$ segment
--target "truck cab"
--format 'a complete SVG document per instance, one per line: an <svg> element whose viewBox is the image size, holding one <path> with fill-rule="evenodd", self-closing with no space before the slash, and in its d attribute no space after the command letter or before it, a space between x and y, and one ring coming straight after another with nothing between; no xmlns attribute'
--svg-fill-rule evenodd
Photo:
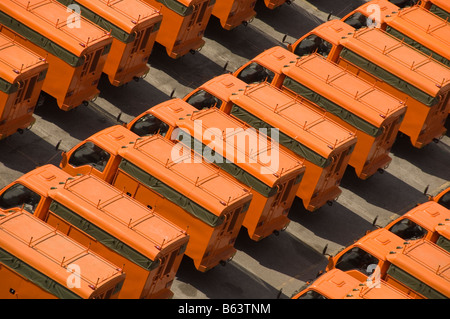
<svg viewBox="0 0 450 319"><path fill-rule="evenodd" d="M379 28L436 60L445 65L450 67L450 24L431 13L425 9L419 6L410 7L402 9L385 0L372 0L342 18L342 21L349 24L356 29L367 27L375 27ZM371 14L373 6L378 6L380 9L380 21L371 21Z"/></svg>
<svg viewBox="0 0 450 319"><path fill-rule="evenodd" d="M391 161L389 154L407 110L404 102L383 91L316 53L300 57L281 47L274 47L265 51L238 69L233 75L244 80L248 70L254 65L258 65L272 74L270 83L292 97L300 99L309 105L325 113L331 119L347 129L354 132L358 140L348 164L355 169L356 176L365 180L377 172L386 169Z"/></svg>
<svg viewBox="0 0 450 319"><path fill-rule="evenodd" d="M215 108L199 110L180 99L172 99L151 108L131 121L127 126L131 129L139 119L150 114L169 127L165 137L174 141L180 141L216 167L231 175L252 190L253 198L243 224L247 229L250 238L257 241L285 229L290 222L288 214L305 171L303 160L292 156L282 149L265 134L259 132Z"/></svg>
<svg viewBox="0 0 450 319"><path fill-rule="evenodd" d="M385 228L405 240L409 241L421 239L426 239L436 244L442 248L450 252L450 238L448 235L448 225L450 225L450 210L433 201L429 201L417 206L403 215L386 225Z"/></svg>
<svg viewBox="0 0 450 319"><path fill-rule="evenodd" d="M188 233L190 237L185 254L192 259L197 270L205 272L232 259L236 251L234 244L249 206L252 199L249 189L211 165L198 159L192 152L186 152L181 160L176 156L177 144L158 134L142 138L121 125L117 125L98 132L75 146L64 154L60 167L71 175L87 172L97 176L142 204L158 211L162 216Z"/></svg>
<svg viewBox="0 0 450 319"><path fill-rule="evenodd" d="M303 54L310 54L316 51L315 46L306 41L309 36L317 37L330 44L325 53L318 53L380 89L407 103L406 113L399 130L410 138L413 147L421 148L433 141L437 141L446 133L445 122L450 110L449 93L450 89L449 72L447 67L386 32L377 28L365 28L356 30L346 23L340 20L331 20L316 28L296 41L293 45L289 47L291 52L303 53L298 51L303 47L307 48Z"/></svg>
<svg viewBox="0 0 450 319"><path fill-rule="evenodd" d="M439 247L429 241L423 240L409 242L404 240L386 229L381 228L368 233L353 244L348 246L334 256L329 258L329 263L325 270L339 269L362 281L369 275L373 279L380 279L399 289L415 299L446 299L450 297L449 273L450 255Z"/></svg>
<svg viewBox="0 0 450 319"><path fill-rule="evenodd" d="M281 136L279 140L280 146L293 155L300 158L304 161L306 169L296 196L301 199L305 208L310 211L315 211L327 203L332 204L340 194L339 183L347 167L348 161L356 143L356 138L353 133L329 118L326 114L311 107L298 98L293 98L265 82L254 84L248 84L230 74L225 74L216 77L206 82L185 96L183 100L198 109L215 107L238 120L257 129L278 127Z"/></svg>
<svg viewBox="0 0 450 319"><path fill-rule="evenodd" d="M125 269L127 275L119 296L120 299L127 298L137 299L170 298L174 295L170 289L182 259L189 239L184 230L171 223L154 211L136 201L93 175L81 175L73 177L54 165L48 164L30 171L0 191L0 209L20 208L38 218L107 259Z"/></svg>

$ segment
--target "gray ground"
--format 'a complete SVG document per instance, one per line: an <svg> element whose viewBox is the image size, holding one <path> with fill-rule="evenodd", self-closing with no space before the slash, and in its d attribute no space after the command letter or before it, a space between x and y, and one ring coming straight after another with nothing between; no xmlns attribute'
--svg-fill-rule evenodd
<svg viewBox="0 0 450 319"><path fill-rule="evenodd" d="M326 206L310 214L297 205L290 212L291 222L287 230L276 236L271 236L258 243L250 241L243 230L236 243L237 253L233 260L224 267L219 266L207 273L200 273L194 269L192 262L184 258L173 286L174 298L211 299L245 298L256 299L288 298L306 282L314 279L318 271L324 269L328 259L322 255L322 248L328 244L328 253L333 254L360 237L372 226L372 221L378 215L378 224L383 225L402 214L417 203L426 199L422 192L430 184L430 191L436 190L450 179L450 139L448 134L437 144L433 143L420 150L412 148L406 138L398 138L392 150L392 163L383 174L378 174L366 181L358 180L349 168L341 184L343 192L338 201L332 206ZM169 98L171 92L175 89L175 97L182 97L200 84L224 72L223 66L228 63L227 70L232 71L264 50L281 43L283 36L287 33L287 41L293 41L326 20L329 14L341 17L362 2L349 0L297 0L291 5L285 5L274 11L267 10L260 2L256 5L257 17L251 24L229 31L222 30L216 18L212 18L205 35L206 44L202 50L194 55L189 54L179 60L173 60L166 56L164 49L156 46L150 59L151 71L144 81L129 83L126 87L117 88L110 86L105 77L100 85L101 95L95 102L68 112L61 111L54 105L46 105L36 111L37 122L31 130L22 135L16 134L0 142L0 188L36 167L48 163L58 165L61 158L60 152L55 150L55 145L61 140L61 148L66 150L96 132L116 123L115 118L122 111L122 120L127 121L149 108Z"/></svg>

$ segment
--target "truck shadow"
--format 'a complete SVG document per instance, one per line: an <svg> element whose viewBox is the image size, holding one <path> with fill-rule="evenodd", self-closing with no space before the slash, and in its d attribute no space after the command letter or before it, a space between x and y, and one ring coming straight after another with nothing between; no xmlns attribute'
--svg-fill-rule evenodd
<svg viewBox="0 0 450 319"><path fill-rule="evenodd" d="M450 147L444 140L437 143L432 142L420 149L413 147L408 136L403 135L399 135L391 150L392 154L399 158L407 161L421 170L429 174L448 181L450 180L450 171L449 167L450 151Z"/></svg>
<svg viewBox="0 0 450 319"><path fill-rule="evenodd" d="M185 256L180 266L174 286L175 300L177 296L177 291L180 298L242 299L287 299L292 297L293 292L297 290L307 281L313 280L319 271L323 270L327 263L326 258L309 248L288 233L284 232L275 238L269 237L264 239L264 244L252 241L245 233L239 235L236 245L237 253L233 260L224 266L217 266L204 274L195 269L191 260ZM275 275L280 281L276 283L277 288L267 282L273 281L274 272L282 273L287 276ZM249 262L249 258L254 259L253 262ZM199 291L205 294L200 296Z"/></svg>
<svg viewBox="0 0 450 319"><path fill-rule="evenodd" d="M275 288L260 278L233 261L229 262L224 266L219 265L205 273L196 270L191 260L185 256L182 261L177 273L177 277L173 284L174 298L201 299L207 298L214 299L276 299L278 292Z"/></svg>
<svg viewBox="0 0 450 319"><path fill-rule="evenodd" d="M311 4L316 7L320 10L328 13L332 13L335 16L341 18L360 6L367 2L363 0L350 0L352 1L344 0L336 0L332 1L326 0L306 0Z"/></svg>
<svg viewBox="0 0 450 319"><path fill-rule="evenodd" d="M306 210L300 200L296 198L296 200L289 213L289 217L291 220L291 224L288 229L294 231L294 229L299 228L296 232L296 236L307 243L308 238L301 238L307 236L300 230L303 228L312 233L316 236L324 240L324 245L330 242L343 246L353 243L357 239L364 235L366 231L372 229L372 223L368 221L338 202L334 202L332 206L325 205L312 213ZM294 223L298 223L300 227L296 227Z"/></svg>
<svg viewBox="0 0 450 319"><path fill-rule="evenodd" d="M24 134L14 134L1 141L0 142L0 163L2 163L4 167L0 176L0 188L4 187L8 184L14 181L26 173L40 166L47 164L59 165L61 159L60 152L55 149L55 145L51 144L41 137L34 133L31 128L30 132L25 130Z"/></svg>
<svg viewBox="0 0 450 319"><path fill-rule="evenodd" d="M365 201L379 208L401 215L413 207L418 203L426 201L426 197L423 193L392 174L387 170L382 174L377 173L368 179L364 180L359 179L354 173L350 167L341 182L341 186L357 196L364 198Z"/></svg>
<svg viewBox="0 0 450 319"><path fill-rule="evenodd" d="M71 140L75 139L77 141L83 140L95 133L112 125L116 125L117 123L115 116L90 105L87 106L83 104L69 111L64 111L58 108L55 101L51 99L46 101L45 105L39 107L35 110L35 114L44 120L57 126L65 132L66 136L60 136L61 139L71 138Z"/></svg>
<svg viewBox="0 0 450 319"><path fill-rule="evenodd" d="M273 10L268 9L265 5L263 1L258 1L255 7L255 11L257 12L257 18L274 29L282 34L286 34L296 39L297 39L321 24L325 21L306 10L294 2L291 5L285 4ZM277 39L280 41L283 39Z"/></svg>
<svg viewBox="0 0 450 319"><path fill-rule="evenodd" d="M154 74L154 70L151 69L148 74L147 77L138 81L132 81L119 87L111 86L107 77L103 77L99 84L100 94L100 98L104 99L116 107L121 111L132 116L136 116L153 106L169 99L169 95L150 83L155 81ZM130 97L133 97L131 104L130 102Z"/></svg>

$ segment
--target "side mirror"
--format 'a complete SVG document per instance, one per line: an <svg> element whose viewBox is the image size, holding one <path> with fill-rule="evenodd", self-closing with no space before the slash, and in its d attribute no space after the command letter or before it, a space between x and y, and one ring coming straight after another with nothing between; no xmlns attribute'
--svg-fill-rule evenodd
<svg viewBox="0 0 450 319"><path fill-rule="evenodd" d="M378 214L374 219L372 223L372 226L377 228L381 228L381 226L379 225L377 225ZM368 233L371 231L366 232Z"/></svg>
<svg viewBox="0 0 450 319"><path fill-rule="evenodd" d="M430 194L428 193L429 187L429 185L427 185L423 192L424 195L427 196L428 200L431 201L435 198Z"/></svg>
<svg viewBox="0 0 450 319"><path fill-rule="evenodd" d="M322 252L322 255L327 256L330 258L331 257L333 257L331 255L327 253L328 245L329 244L326 244Z"/></svg>
<svg viewBox="0 0 450 319"><path fill-rule="evenodd" d="M62 141L63 140L59 140L55 147L55 150L58 151L61 143Z"/></svg>
<svg viewBox="0 0 450 319"><path fill-rule="evenodd" d="M292 50L292 45L291 43L286 41L287 35L288 34L285 34L282 39L282 43L286 44L287 49L290 51Z"/></svg>
<svg viewBox="0 0 450 319"><path fill-rule="evenodd" d="M125 126L126 123L125 122L121 120L122 112L120 112L117 117L116 120L117 122L124 126Z"/></svg>
<svg viewBox="0 0 450 319"><path fill-rule="evenodd" d="M328 21L330 20L332 16L332 12L330 12L327 18L327 22Z"/></svg>

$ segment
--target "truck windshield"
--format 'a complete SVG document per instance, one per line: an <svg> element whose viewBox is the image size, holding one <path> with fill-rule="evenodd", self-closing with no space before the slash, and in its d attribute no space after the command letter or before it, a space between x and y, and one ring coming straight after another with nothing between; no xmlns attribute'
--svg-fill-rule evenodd
<svg viewBox="0 0 450 319"><path fill-rule="evenodd" d="M327 298L321 294L313 290L310 290L306 292L305 293L298 297L298 299L329 299Z"/></svg>
<svg viewBox="0 0 450 319"><path fill-rule="evenodd" d="M136 134L140 136L159 134L165 136L169 128L169 126L165 123L151 114L146 114L137 120L132 126L130 130Z"/></svg>
<svg viewBox="0 0 450 319"><path fill-rule="evenodd" d="M396 5L401 8L410 7L408 6L413 6L419 1L417 0L390 0L388 1Z"/></svg>
<svg viewBox="0 0 450 319"><path fill-rule="evenodd" d="M361 12L356 12L356 13L347 18L344 22L356 29L359 29L363 27L367 27L367 17L360 13Z"/></svg>
<svg viewBox="0 0 450 319"><path fill-rule="evenodd" d="M438 200L438 204L439 204L447 208L448 209L450 209L450 190L445 194Z"/></svg>
<svg viewBox="0 0 450 319"><path fill-rule="evenodd" d="M197 109L200 110L204 109L208 109L212 107L220 108L222 101L218 99L218 98L207 92L203 90L199 90L190 96L186 101L188 103L193 106Z"/></svg>
<svg viewBox="0 0 450 319"><path fill-rule="evenodd" d="M343 271L353 270L357 270L366 275L370 275L373 271L373 268L369 266L378 264L378 259L373 256L362 249L358 247L354 247L342 255L336 263L335 267Z"/></svg>
<svg viewBox="0 0 450 319"><path fill-rule="evenodd" d="M77 149L74 152L70 158L69 164L75 167L77 167L85 165L89 165L102 172L104 169L110 157L110 154L98 146L91 142L86 142Z"/></svg>
<svg viewBox="0 0 450 319"><path fill-rule="evenodd" d="M301 57L302 56L311 54L315 52L327 58L332 48L332 44L316 35L311 34L299 43L296 47L294 51L295 54Z"/></svg>
<svg viewBox="0 0 450 319"><path fill-rule="evenodd" d="M273 79L274 77L274 73L255 62L253 62L245 68L239 73L237 77L248 84L254 83L258 83L266 81L270 83Z"/></svg>
<svg viewBox="0 0 450 319"><path fill-rule="evenodd" d="M1 195L0 200L0 207L3 209L9 209L15 207L23 207L27 211L33 214L41 198L38 194L32 191L28 188L21 184L15 184L8 189Z"/></svg>
<svg viewBox="0 0 450 319"><path fill-rule="evenodd" d="M404 218L392 226L389 230L393 233L405 240L413 240L423 238L427 233L427 231L423 228L414 222L407 218Z"/></svg>

